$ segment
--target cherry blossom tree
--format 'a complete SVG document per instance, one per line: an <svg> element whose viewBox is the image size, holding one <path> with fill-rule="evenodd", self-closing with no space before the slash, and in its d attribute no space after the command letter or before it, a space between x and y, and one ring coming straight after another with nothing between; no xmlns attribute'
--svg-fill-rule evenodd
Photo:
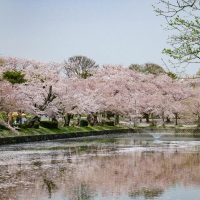
<svg viewBox="0 0 200 200"><path fill-rule="evenodd" d="M178 118L179 112L180 114L183 109L182 104L181 102L186 99L190 97L192 95L190 91L191 88L190 88L180 80L173 79L166 75L159 75L161 76L157 76L153 79L152 80L153 82L159 90L155 103L157 104L156 109L157 114L161 117L163 121L163 126L165 121L164 119L167 117L171 117L173 115L175 116L176 126L178 123Z"/></svg>
<svg viewBox="0 0 200 200"><path fill-rule="evenodd" d="M66 127L70 124L70 119L72 114L77 114L80 122L81 115L88 115L89 120L92 118L91 124L98 121L102 121L101 113L109 112L115 114L115 122L117 125L120 115L136 120L144 116L159 116L165 125L165 119L170 117L175 116L176 126L178 123L178 118L184 107L184 101L191 96L191 87L183 80L173 79L166 74L145 74L120 66L109 65L97 69L95 62L78 59L78 68L74 68L70 73L74 73L72 77L68 78L62 74L63 70L63 63L42 63L23 59L13 58L4 58L0 65L1 75L9 71L17 71L24 75L25 82L13 84L2 78L0 88L0 109L10 111L22 107L24 111L38 115L44 114L49 116L54 120L58 115L64 118ZM78 76L83 72L93 73L93 76L85 77ZM76 64L76 59L71 59L71 63ZM10 97L10 102L4 99Z"/></svg>
<svg viewBox="0 0 200 200"><path fill-rule="evenodd" d="M185 111L187 114L187 116L189 112L190 113L196 118L195 121L197 122L197 126L200 126L200 95L200 79L198 78L194 78L190 79L186 79L185 81L185 85L186 83L190 88L192 94L191 96L187 101L183 102L183 104L185 107Z"/></svg>
<svg viewBox="0 0 200 200"><path fill-rule="evenodd" d="M87 79L75 79L70 81L71 89L69 93L68 97L71 96L75 99L73 107L77 110L73 112L82 113L102 113L106 111L112 112L117 115L135 115L140 113L141 108L140 108L143 101L142 98L150 90L147 84L149 76L139 73L133 71L119 66L106 66L100 70L91 77ZM152 84L151 92L155 91L155 86Z"/></svg>
<svg viewBox="0 0 200 200"><path fill-rule="evenodd" d="M24 60L26 59L8 58L4 58L4 63L2 68L3 72L10 70L20 71L24 73L25 75L26 82L22 84L18 85L18 87L20 90L19 94L20 94L24 108L28 112L36 114L47 114L51 113L56 110L57 106L55 106L54 101L56 97L56 93L55 89L58 83L62 79L58 76L61 69L61 65L56 63L42 63L34 61Z"/></svg>
<svg viewBox="0 0 200 200"><path fill-rule="evenodd" d="M16 86L13 87L13 85L7 81L1 80L0 81L0 108L1 114L5 113L4 117L0 117L0 124L5 127L11 130L12 131L17 133L17 131L12 127L13 125L12 115L11 114L13 111L24 110L25 108L24 100L22 94L21 96L21 91L20 87Z"/></svg>

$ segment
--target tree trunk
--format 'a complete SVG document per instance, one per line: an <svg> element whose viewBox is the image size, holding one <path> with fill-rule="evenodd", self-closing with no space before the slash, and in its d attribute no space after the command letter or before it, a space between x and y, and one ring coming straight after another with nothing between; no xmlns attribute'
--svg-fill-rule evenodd
<svg viewBox="0 0 200 200"><path fill-rule="evenodd" d="M26 123L28 128L38 127L39 129L40 117L36 116L32 118L26 121L28 122Z"/></svg>
<svg viewBox="0 0 200 200"><path fill-rule="evenodd" d="M94 121L94 125L97 125L98 124L98 120L96 112L95 114L93 114Z"/></svg>
<svg viewBox="0 0 200 200"><path fill-rule="evenodd" d="M110 119L110 114L107 112L105 112L105 119L106 117L109 121Z"/></svg>
<svg viewBox="0 0 200 200"><path fill-rule="evenodd" d="M165 127L165 119L164 112L162 112L162 126Z"/></svg>
<svg viewBox="0 0 200 200"><path fill-rule="evenodd" d="M54 122L58 123L58 121L54 115L52 118L52 122Z"/></svg>
<svg viewBox="0 0 200 200"><path fill-rule="evenodd" d="M97 113L98 122L100 124L102 124L102 121L103 117L102 113L98 113L100 114Z"/></svg>
<svg viewBox="0 0 200 200"><path fill-rule="evenodd" d="M178 125L178 113L175 113L175 125Z"/></svg>
<svg viewBox="0 0 200 200"><path fill-rule="evenodd" d="M151 123L152 126L156 126L156 121L154 120L154 116L155 115L151 114L151 120L152 118Z"/></svg>
<svg viewBox="0 0 200 200"><path fill-rule="evenodd" d="M198 127L200 127L200 115L198 115L197 124Z"/></svg>
<svg viewBox="0 0 200 200"><path fill-rule="evenodd" d="M117 114L115 114L115 119L114 117L115 123L115 125L118 125L119 123L119 115Z"/></svg>
<svg viewBox="0 0 200 200"><path fill-rule="evenodd" d="M92 114L88 114L87 116L87 120L90 126L93 126L94 124L94 120Z"/></svg>
<svg viewBox="0 0 200 200"><path fill-rule="evenodd" d="M89 125L93 126L98 124L98 120L97 116L99 116L95 113L91 113L93 114L88 114L87 116L87 120L89 124Z"/></svg>
<svg viewBox="0 0 200 200"><path fill-rule="evenodd" d="M150 122L149 118L149 114L145 113L144 116L145 120L146 118L146 123L149 123Z"/></svg>
<svg viewBox="0 0 200 200"><path fill-rule="evenodd" d="M68 127L70 125L71 115L72 114L67 113L64 117L64 127Z"/></svg>
<svg viewBox="0 0 200 200"><path fill-rule="evenodd" d="M169 117L167 117L166 120L167 123L170 123L171 122Z"/></svg>
<svg viewBox="0 0 200 200"><path fill-rule="evenodd" d="M78 114L77 119L77 126L80 126L81 116L82 115Z"/></svg>
<svg viewBox="0 0 200 200"><path fill-rule="evenodd" d="M137 119L135 115L133 121L134 119L134 127L137 127Z"/></svg>
<svg viewBox="0 0 200 200"><path fill-rule="evenodd" d="M8 123L4 122L6 121L0 120L0 125L1 125L15 133L18 134L18 131L14 128Z"/></svg>

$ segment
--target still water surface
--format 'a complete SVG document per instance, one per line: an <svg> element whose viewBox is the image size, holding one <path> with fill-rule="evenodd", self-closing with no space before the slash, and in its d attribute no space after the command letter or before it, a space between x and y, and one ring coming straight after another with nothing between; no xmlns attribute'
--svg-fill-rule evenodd
<svg viewBox="0 0 200 200"><path fill-rule="evenodd" d="M14 145L0 146L0 200L69 200L138 200L152 199L159 200L200 200L200 139L194 138L177 138L170 136L139 135L127 134L121 135L113 135L101 137L97 137L83 138L75 140L64 140Z"/></svg>

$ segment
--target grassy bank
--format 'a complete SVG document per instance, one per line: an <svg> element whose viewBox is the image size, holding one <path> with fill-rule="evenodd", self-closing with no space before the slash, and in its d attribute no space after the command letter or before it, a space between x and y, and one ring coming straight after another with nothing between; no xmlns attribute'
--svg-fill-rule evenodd
<svg viewBox="0 0 200 200"><path fill-rule="evenodd" d="M17 135L9 130L1 130L0 128L0 138L8 137L25 136L42 135L60 134L67 133L84 132L99 131L110 130L114 130L123 128L125 127L119 126L90 126L86 127L62 127L58 129L50 129L42 127L41 127L37 129L33 128L25 129L20 129Z"/></svg>
<svg viewBox="0 0 200 200"><path fill-rule="evenodd" d="M17 134L12 132L8 130L0 130L0 145L9 144L14 144L28 142L32 142L50 140L63 139L80 137L91 136L103 135L112 134L131 133L136 134L148 135L152 133L160 133L166 135L172 135L176 137L200 137L200 128L196 127L160 127L135 127L130 128L123 126L111 126L106 125L102 126L98 126L78 127L62 127L58 129L50 129L42 127L38 128L21 129Z"/></svg>
<svg viewBox="0 0 200 200"><path fill-rule="evenodd" d="M91 132L100 131L111 130L128 129L128 127L123 125L117 126L111 126L106 125L102 126L93 126L81 127L75 126L65 127L61 127L57 129L51 129L45 128L40 126L40 128L34 128L20 129L17 134L9 130L6 130L0 129L0 138L12 137L23 136L45 135L62 134L71 134L81 132ZM168 126L164 127L160 126L155 127L147 126L140 126L136 127L131 127L132 132L139 132L137 133L146 132L154 132L167 133L171 133L174 135L199 135L200 137L200 128L193 126L184 126L180 127L176 126Z"/></svg>

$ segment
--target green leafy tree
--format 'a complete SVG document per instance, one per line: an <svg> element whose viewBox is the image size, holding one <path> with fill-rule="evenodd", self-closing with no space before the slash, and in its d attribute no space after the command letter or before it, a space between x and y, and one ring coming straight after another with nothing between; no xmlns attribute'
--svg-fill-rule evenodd
<svg viewBox="0 0 200 200"><path fill-rule="evenodd" d="M65 67L64 65L65 71L68 77L77 76L77 77L85 79L93 74L93 72L98 66L95 61L85 56L73 56L68 59L68 61L65 61Z"/></svg>
<svg viewBox="0 0 200 200"><path fill-rule="evenodd" d="M178 77L177 74L170 71L168 71L167 74L170 78L175 79L179 78Z"/></svg>
<svg viewBox="0 0 200 200"><path fill-rule="evenodd" d="M8 81L14 85L15 84L20 84L26 82L26 79L24 78L25 76L25 74L20 71L14 70L9 70L4 72L2 78L3 76L3 79Z"/></svg>
<svg viewBox="0 0 200 200"><path fill-rule="evenodd" d="M171 57L173 63L177 61L180 63L200 63L200 0L158 0L158 3L154 7L157 14L164 17L167 23L166 28L172 32L172 33L168 40L170 47L163 50L163 52Z"/></svg>
<svg viewBox="0 0 200 200"><path fill-rule="evenodd" d="M5 61L4 63L4 59L0 58L0 67L4 65Z"/></svg>
<svg viewBox="0 0 200 200"><path fill-rule="evenodd" d="M159 65L152 63L147 63L143 65L133 64L132 63L129 67L129 69L137 71L143 73L149 74L153 74L157 75L166 73L164 69Z"/></svg>
<svg viewBox="0 0 200 200"><path fill-rule="evenodd" d="M200 75L200 69L199 69L196 74L199 78Z"/></svg>
<svg viewBox="0 0 200 200"><path fill-rule="evenodd" d="M163 74L165 73L165 70L159 65L152 63L146 63L144 66L144 72L151 74L156 74L154 75Z"/></svg>
<svg viewBox="0 0 200 200"><path fill-rule="evenodd" d="M129 69L139 72L143 72L143 68L142 65L136 64L131 64L129 67Z"/></svg>

